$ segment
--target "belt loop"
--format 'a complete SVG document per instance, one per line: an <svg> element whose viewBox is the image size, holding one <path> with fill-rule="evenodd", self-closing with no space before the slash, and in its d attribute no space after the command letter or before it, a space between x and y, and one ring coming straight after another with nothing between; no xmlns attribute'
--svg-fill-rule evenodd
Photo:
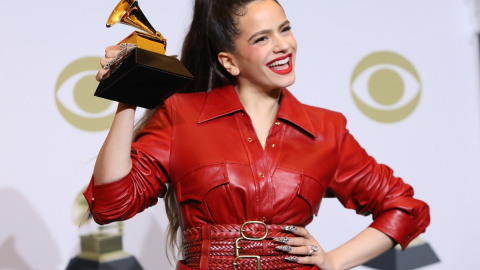
<svg viewBox="0 0 480 270"><path fill-rule="evenodd" d="M202 242L201 251L200 266L200 270L208 270L209 261L210 255L211 235L211 224L205 224L203 225L202 226Z"/></svg>
<svg viewBox="0 0 480 270"><path fill-rule="evenodd" d="M268 254L268 246L267 241L268 240L264 239L262 241L263 248L263 252L262 256L267 256Z"/></svg>

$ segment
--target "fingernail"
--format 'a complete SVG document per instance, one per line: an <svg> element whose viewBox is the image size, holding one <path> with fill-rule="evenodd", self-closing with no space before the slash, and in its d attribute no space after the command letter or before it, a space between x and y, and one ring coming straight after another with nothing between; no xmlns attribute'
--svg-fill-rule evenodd
<svg viewBox="0 0 480 270"><path fill-rule="evenodd" d="M285 244L289 242L289 238L287 237L276 237L278 238L274 238L274 241L282 243L286 243Z"/></svg>
<svg viewBox="0 0 480 270"><path fill-rule="evenodd" d="M285 260L294 262L298 262L299 260L299 258L295 256L287 256L289 257L285 257Z"/></svg>
<svg viewBox="0 0 480 270"><path fill-rule="evenodd" d="M120 56L127 53L125 52L128 52L128 48L122 48L118 54L118 56Z"/></svg>
<svg viewBox="0 0 480 270"><path fill-rule="evenodd" d="M108 70L113 63L116 59L113 59L107 63L104 67L105 70Z"/></svg>
<svg viewBox="0 0 480 270"><path fill-rule="evenodd" d="M292 225L287 225L289 226L285 226L283 229L283 230L293 232L297 231L297 227Z"/></svg>
<svg viewBox="0 0 480 270"><path fill-rule="evenodd" d="M129 49L129 50L137 47L137 45L133 43L123 43L119 45L120 49Z"/></svg>
<svg viewBox="0 0 480 270"><path fill-rule="evenodd" d="M284 245L280 246L276 246L276 250L281 251L288 252L292 251L292 247L288 245Z"/></svg>

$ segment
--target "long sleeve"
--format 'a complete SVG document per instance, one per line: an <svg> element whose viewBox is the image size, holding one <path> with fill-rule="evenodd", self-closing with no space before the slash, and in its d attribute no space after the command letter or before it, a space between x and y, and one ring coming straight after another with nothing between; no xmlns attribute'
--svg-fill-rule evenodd
<svg viewBox="0 0 480 270"><path fill-rule="evenodd" d="M136 141L132 143L131 157L132 161L132 168L129 174L121 179L111 183L100 185L94 185L92 178L88 187L84 194L94 219L97 223L102 224L128 219L132 217L136 214L157 203L159 197L163 197L166 191L166 184L168 181L168 176L171 136L172 129L168 109L167 101L163 106L159 107L156 113L138 135Z"/></svg>
<svg viewBox="0 0 480 270"><path fill-rule="evenodd" d="M330 190L346 208L354 209L358 214L367 215L372 214L374 220L370 227L380 230L395 240L405 249L409 242L425 230L430 221L428 204L414 198L414 189L400 178L394 176L392 169L385 165L377 163L357 142L346 128L339 149L340 161L333 180L329 185Z"/></svg>

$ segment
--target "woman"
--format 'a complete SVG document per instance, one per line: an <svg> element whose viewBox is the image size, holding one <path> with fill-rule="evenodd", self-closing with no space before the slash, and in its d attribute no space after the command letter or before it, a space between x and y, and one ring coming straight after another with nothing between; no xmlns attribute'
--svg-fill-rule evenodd
<svg viewBox="0 0 480 270"><path fill-rule="evenodd" d="M429 225L428 205L413 198L413 189L399 178L394 177L390 168L376 163L358 144L345 128L346 122L341 114L301 104L285 89L295 81L294 67L297 45L282 7L275 0L253 0L209 1L196 1L192 24L184 43L181 60L197 79L187 90L204 92L176 94L149 114L132 144L135 107L120 103L113 124L97 159L91 184L85 193L95 220L100 224L129 218L157 202L157 198L165 195L173 240L179 228L182 234L184 260L178 262L177 269L347 269L364 263L399 243L403 248ZM373 214L373 223L351 240L332 251L326 253L305 227L317 213L323 196L335 196L346 206L364 215ZM103 67L117 55L120 46L107 47L105 58L101 62ZM108 73L102 68L97 75L98 80Z"/></svg>

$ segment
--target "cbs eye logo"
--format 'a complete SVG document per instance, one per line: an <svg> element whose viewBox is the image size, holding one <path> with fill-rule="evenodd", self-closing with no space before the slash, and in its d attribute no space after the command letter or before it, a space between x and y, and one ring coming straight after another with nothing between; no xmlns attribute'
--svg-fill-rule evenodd
<svg viewBox="0 0 480 270"><path fill-rule="evenodd" d="M115 110L115 107L112 101L96 97L93 95L99 83L95 79L95 75L99 68L100 57L86 57L77 60L71 63L62 71L57 80L55 87L55 98L56 104L61 114L69 123L78 128L87 131L102 131L108 129L111 125Z"/></svg>
<svg viewBox="0 0 480 270"><path fill-rule="evenodd" d="M421 95L422 87L420 78L414 66L406 59L400 55L392 52L384 51L379 51L371 54L362 59L353 72L350 83L352 97L358 108L368 117L379 122L390 123L396 122L404 119L410 115L418 105Z"/></svg>

